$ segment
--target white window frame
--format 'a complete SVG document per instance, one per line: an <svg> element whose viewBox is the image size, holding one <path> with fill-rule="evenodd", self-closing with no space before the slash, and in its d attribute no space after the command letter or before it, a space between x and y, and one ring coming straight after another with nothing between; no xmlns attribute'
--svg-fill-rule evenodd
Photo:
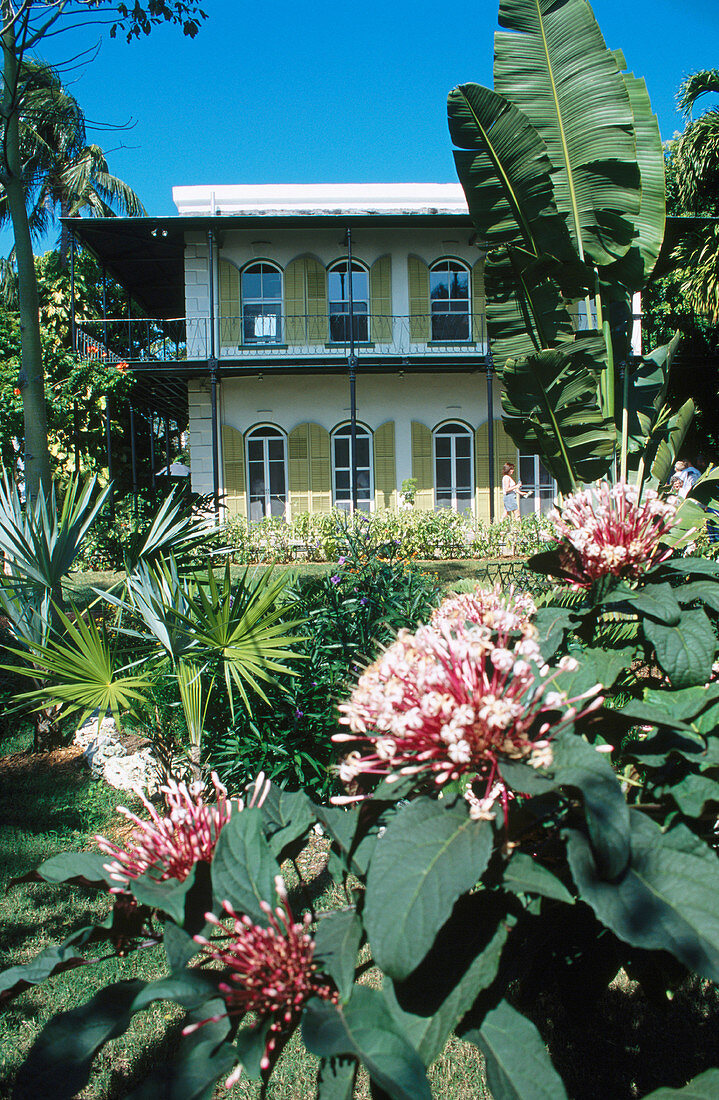
<svg viewBox="0 0 719 1100"><path fill-rule="evenodd" d="M439 505L437 499L438 488L437 481L437 454L436 443L438 437L451 440L450 454L451 470L451 489L452 499L451 510L459 513L457 497L456 438L465 435L469 437L470 443L470 508L463 511L475 514L476 481L475 474L475 465L476 461L475 450L476 443L475 434L470 426L459 420L451 419L442 422L435 427L432 434L433 444L432 460L433 464L434 509L439 510L445 507ZM442 430L455 425L463 430L450 433Z"/></svg>
<svg viewBox="0 0 719 1100"><path fill-rule="evenodd" d="M242 345L250 347L283 344L285 322L284 313L284 281L282 268L276 262L261 258L253 260L242 268L240 272L240 332ZM265 306L265 304L274 306L279 305L278 315L279 319L278 331L272 337L257 336L253 339L247 339L245 332L245 307L253 305ZM256 267L266 268L276 273L280 279L280 290L278 298L246 297L244 293L244 276L254 274L252 269ZM261 270L260 279L265 274ZM275 316L273 311L268 317ZM263 309L262 316L266 316Z"/></svg>
<svg viewBox="0 0 719 1100"><path fill-rule="evenodd" d="M519 497L519 515L533 514L538 515L542 514L540 487L550 487L541 485L539 464L541 460L539 455L526 453L518 455L517 480L521 480L521 469L523 463L530 459L533 461L534 472L533 479L533 490L530 497ZM545 499L545 505L544 514L550 510L558 491L556 480L552 479L551 483L553 494L552 500ZM523 482L523 491L528 487Z"/></svg>
<svg viewBox="0 0 719 1100"><path fill-rule="evenodd" d="M350 422L343 422L335 427L331 433L332 500L334 507L345 509L351 514L353 510L351 478L352 472L351 460L352 456L351 426ZM350 479L348 498L338 499L336 476L338 468L336 464L335 442L337 438L347 438L350 461L349 469ZM374 442L373 433L369 427L363 423L357 422L356 427L358 441L360 436L367 436L369 445L369 494L367 511L371 513L375 510L374 461ZM348 468L341 465L339 469L344 471ZM366 511L361 506L357 510ZM367 467L358 467L358 469L367 469ZM358 493L358 507L360 502Z"/></svg>
<svg viewBox="0 0 719 1100"><path fill-rule="evenodd" d="M246 432L244 442L247 488L247 505L249 522L258 522L252 519L252 498L255 494L251 491L249 445L259 440L263 442L264 511L262 519L271 518L270 504L272 497L270 493L269 454L268 441L281 439L283 447L284 487L283 517L273 517L288 519L289 497L288 474L288 446L287 435L278 425L267 423L254 426ZM265 434L269 428L271 434Z"/></svg>
<svg viewBox="0 0 719 1100"><path fill-rule="evenodd" d="M430 320L430 342L434 343L457 344L471 343L473 338L472 329L472 272L470 266L462 260L455 257L445 257L435 261L429 265L430 289L429 298ZM434 316L463 316L461 312L442 311L438 310L435 315L431 290L431 277L433 272L443 270L452 271L451 265L455 265L455 269L465 271L467 275L467 292L466 307L467 329L467 338L450 338L446 339L436 338L434 334ZM450 296L447 301L464 301L464 299L454 299Z"/></svg>
<svg viewBox="0 0 719 1100"><path fill-rule="evenodd" d="M370 286L370 274L369 269L365 264L353 257L352 262L352 273L363 273L367 280L367 293L366 297L367 307L367 313L354 311L355 326L359 318L365 317L367 326L367 333L365 338L355 337L355 344L366 344L370 342L370 325L371 309ZM333 314L332 307L333 301L330 291L330 277L341 266L347 268L348 262L346 258L341 258L331 263L327 269L327 297L329 342L336 344L349 344L349 335L345 338L337 340L332 338L332 320ZM343 313L333 313L337 317L348 317L348 310ZM349 298L342 299L342 304L346 303L349 307ZM345 327L349 330L348 323ZM347 276L347 270L343 273Z"/></svg>

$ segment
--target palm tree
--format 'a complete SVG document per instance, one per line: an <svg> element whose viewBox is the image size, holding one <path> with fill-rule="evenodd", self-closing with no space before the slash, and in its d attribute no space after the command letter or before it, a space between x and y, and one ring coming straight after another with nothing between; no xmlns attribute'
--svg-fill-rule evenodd
<svg viewBox="0 0 719 1100"><path fill-rule="evenodd" d="M678 103L687 118L687 125L676 147L675 159L679 203L685 213L716 217L719 213L719 109L707 109L694 120L692 111L699 98L710 93L719 93L719 69L697 71L687 77L679 88ZM682 291L689 306L715 324L719 323L719 226L705 223L677 246L674 256L684 273Z"/></svg>
<svg viewBox="0 0 719 1100"><path fill-rule="evenodd" d="M25 62L25 86L20 117L20 140L24 183L27 195L30 225L33 236L39 236L61 217L74 216L84 212L96 217L110 217L120 213L130 216L144 215L146 211L136 193L124 182L110 173L104 151L97 144L87 144L85 116L78 102L63 86L58 74L42 62ZM69 232L63 225L60 236L61 265L65 266L69 249ZM9 217L6 197L0 194L0 223Z"/></svg>

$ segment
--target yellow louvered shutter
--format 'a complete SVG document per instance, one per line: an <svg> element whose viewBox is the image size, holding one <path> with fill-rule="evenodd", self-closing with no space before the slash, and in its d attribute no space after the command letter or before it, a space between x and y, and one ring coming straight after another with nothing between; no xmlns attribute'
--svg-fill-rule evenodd
<svg viewBox="0 0 719 1100"><path fill-rule="evenodd" d="M375 504L377 508L395 508L397 503L396 467L395 462L395 427L393 421L387 421L376 430L373 437L374 455L374 470Z"/></svg>
<svg viewBox="0 0 719 1100"><path fill-rule="evenodd" d="M306 342L306 304L304 259L300 257L291 261L285 270L284 276L285 296L285 342L292 346L304 346Z"/></svg>
<svg viewBox="0 0 719 1100"><path fill-rule="evenodd" d="M219 262L219 314L220 344L221 348L239 346L241 342L240 274L235 265L222 258Z"/></svg>
<svg viewBox="0 0 719 1100"><path fill-rule="evenodd" d="M371 340L377 343L389 343L392 339L391 263L391 258L388 254L378 258L370 269Z"/></svg>
<svg viewBox="0 0 719 1100"><path fill-rule="evenodd" d="M432 434L430 429L420 422L412 421L411 429L412 476L417 482L416 504L419 509L426 510L434 510L434 488Z"/></svg>
<svg viewBox="0 0 719 1100"><path fill-rule="evenodd" d="M247 517L245 486L244 440L241 432L228 425L222 425L222 447L223 475L226 508L229 514Z"/></svg>
<svg viewBox="0 0 719 1100"><path fill-rule="evenodd" d="M306 287L307 317L307 340L310 345L323 344L328 340L328 312L327 289L327 275L325 267L313 257L307 255L304 260Z"/></svg>
<svg viewBox="0 0 719 1100"><path fill-rule="evenodd" d="M330 512L332 507L331 476L330 445L330 436L328 431L319 424L313 423L309 426L309 456L311 507L311 512Z"/></svg>
<svg viewBox="0 0 719 1100"><path fill-rule="evenodd" d="M472 340L478 343L484 343L486 339L486 303L484 281L484 258L475 263L472 269Z"/></svg>
<svg viewBox="0 0 719 1100"><path fill-rule="evenodd" d="M289 457L288 466L291 518L295 519L299 514L310 511L309 491L309 423L299 425L290 432L288 442Z"/></svg>
<svg viewBox="0 0 719 1100"><path fill-rule="evenodd" d="M408 261L409 296L410 318L410 342L415 343L427 343L430 337L429 270L426 263L419 257L410 254Z"/></svg>
<svg viewBox="0 0 719 1100"><path fill-rule="evenodd" d="M488 438L488 425L486 421L475 430L475 472L476 494L476 510L477 518L485 522L489 522L490 515L489 502L489 461ZM495 508L495 517L497 513Z"/></svg>

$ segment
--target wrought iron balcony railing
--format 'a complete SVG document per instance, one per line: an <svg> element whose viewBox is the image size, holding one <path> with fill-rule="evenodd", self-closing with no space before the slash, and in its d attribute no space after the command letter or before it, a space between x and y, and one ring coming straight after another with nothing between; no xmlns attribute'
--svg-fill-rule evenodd
<svg viewBox="0 0 719 1100"><path fill-rule="evenodd" d="M215 323L215 353L220 360L230 359L234 361L344 358L350 353L350 320L348 314L314 315L281 315L276 308L262 312L254 306L241 317L219 317ZM360 357L458 355L484 355L487 351L485 318L483 314L436 312L422 315L385 315L354 313L353 332L355 350ZM210 322L206 316L169 319L108 319L83 322L77 334L77 350L82 358L115 361L167 362L206 359L211 353Z"/></svg>

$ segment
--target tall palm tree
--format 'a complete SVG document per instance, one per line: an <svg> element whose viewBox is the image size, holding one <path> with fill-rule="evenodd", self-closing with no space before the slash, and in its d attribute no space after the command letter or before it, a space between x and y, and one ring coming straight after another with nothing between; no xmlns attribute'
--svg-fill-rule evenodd
<svg viewBox="0 0 719 1100"><path fill-rule="evenodd" d="M134 190L110 173L104 152L97 144L87 144L85 116L78 102L63 86L58 74L49 66L36 61L24 63L25 88L20 116L20 136L23 176L27 197L31 231L36 238L61 217L73 216L84 212L96 217L112 217L118 212L133 217L147 213ZM69 233L62 225L60 237L61 264L65 265L69 249ZM5 196L0 193L0 222L9 218L9 213Z"/></svg>
<svg viewBox="0 0 719 1100"><path fill-rule="evenodd" d="M687 77L679 88L678 103L687 118L687 125L677 144L675 157L679 201L685 213L717 217L719 213L719 108L707 109L694 120L693 109L700 97L710 93L719 93L719 69L697 71ZM719 323L719 225L703 225L677 246L674 256L685 273L681 288L688 305L715 324Z"/></svg>

